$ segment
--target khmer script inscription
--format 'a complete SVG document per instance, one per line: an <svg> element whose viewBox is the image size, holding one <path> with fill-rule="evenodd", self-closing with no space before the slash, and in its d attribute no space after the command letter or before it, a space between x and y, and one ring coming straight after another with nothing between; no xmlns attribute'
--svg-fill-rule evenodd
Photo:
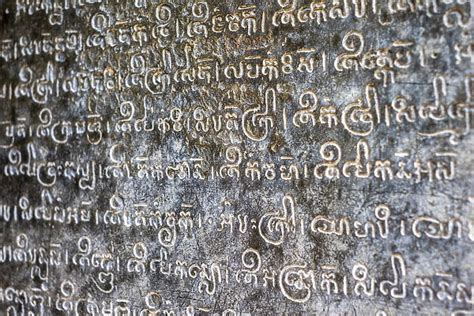
<svg viewBox="0 0 474 316"><path fill-rule="evenodd" d="M474 2L465 0L0 0L0 315L282 315L474 315L474 139L472 131L474 96Z"/></svg>

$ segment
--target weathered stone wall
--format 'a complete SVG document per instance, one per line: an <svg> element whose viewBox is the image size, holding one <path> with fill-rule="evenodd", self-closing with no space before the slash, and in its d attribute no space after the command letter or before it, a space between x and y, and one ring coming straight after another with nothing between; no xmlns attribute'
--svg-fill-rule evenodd
<svg viewBox="0 0 474 316"><path fill-rule="evenodd" d="M473 2L466 0L273 0L260 1L166 0L0 0L0 315L236 315L317 314L326 315L472 315L474 292L473 138L472 134L474 79Z"/></svg>

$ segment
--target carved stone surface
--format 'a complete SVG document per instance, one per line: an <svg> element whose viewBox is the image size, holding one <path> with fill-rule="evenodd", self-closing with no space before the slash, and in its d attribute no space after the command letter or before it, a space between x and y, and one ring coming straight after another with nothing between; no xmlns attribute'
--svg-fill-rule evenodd
<svg viewBox="0 0 474 316"><path fill-rule="evenodd" d="M474 299L474 192L474 139L472 134L474 79L474 4L468 0L133 0L0 0L0 315L269 315L284 314L349 315L472 315Z"/></svg>

